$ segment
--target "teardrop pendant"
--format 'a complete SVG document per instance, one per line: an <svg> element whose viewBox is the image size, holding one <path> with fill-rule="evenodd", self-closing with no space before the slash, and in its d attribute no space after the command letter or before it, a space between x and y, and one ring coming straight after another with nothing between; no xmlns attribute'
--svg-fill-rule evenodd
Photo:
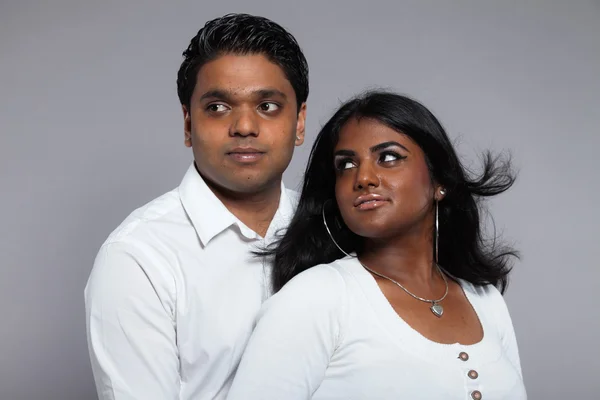
<svg viewBox="0 0 600 400"><path fill-rule="evenodd" d="M432 307L431 305L430 309L435 316L439 318L441 318L444 312L443 306L435 302L433 302Z"/></svg>

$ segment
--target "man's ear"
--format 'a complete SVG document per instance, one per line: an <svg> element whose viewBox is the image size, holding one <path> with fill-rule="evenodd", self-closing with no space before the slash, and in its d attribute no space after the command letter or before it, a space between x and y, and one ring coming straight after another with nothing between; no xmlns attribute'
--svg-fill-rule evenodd
<svg viewBox="0 0 600 400"><path fill-rule="evenodd" d="M191 117L190 113L188 109L185 105L182 105L182 108L184 120L184 143L186 147L190 147L192 146L191 125Z"/></svg>
<svg viewBox="0 0 600 400"><path fill-rule="evenodd" d="M306 101L300 107L298 114L296 130L296 138L295 145L298 146L302 145L304 141L305 133L306 111Z"/></svg>

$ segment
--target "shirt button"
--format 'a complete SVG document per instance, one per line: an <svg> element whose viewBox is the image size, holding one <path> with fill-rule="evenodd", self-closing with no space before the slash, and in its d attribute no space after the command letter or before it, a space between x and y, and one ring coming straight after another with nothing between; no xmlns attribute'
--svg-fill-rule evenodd
<svg viewBox="0 0 600 400"><path fill-rule="evenodd" d="M467 361L469 359L469 355L465 352L461 352L458 357L460 359L463 361Z"/></svg>
<svg viewBox="0 0 600 400"><path fill-rule="evenodd" d="M478 374L477 371L473 370L470 370L468 373L468 377L472 379L476 379L478 378Z"/></svg>
<svg viewBox="0 0 600 400"><path fill-rule="evenodd" d="M480 391L476 390L471 393L471 395L472 399L476 400L480 400L482 399L482 395Z"/></svg>

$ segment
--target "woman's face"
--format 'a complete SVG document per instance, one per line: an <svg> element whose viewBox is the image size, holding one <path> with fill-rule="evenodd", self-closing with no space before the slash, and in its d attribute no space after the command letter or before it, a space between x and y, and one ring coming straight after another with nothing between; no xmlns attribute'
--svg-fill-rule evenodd
<svg viewBox="0 0 600 400"><path fill-rule="evenodd" d="M337 203L342 217L347 226L357 235L367 238L389 238L413 232L421 232L432 210L435 189L430 177L424 154L420 147L407 136L394 130L375 120L365 118L360 120L352 119L341 129L339 139L334 151L334 164L337 176L335 190Z"/></svg>

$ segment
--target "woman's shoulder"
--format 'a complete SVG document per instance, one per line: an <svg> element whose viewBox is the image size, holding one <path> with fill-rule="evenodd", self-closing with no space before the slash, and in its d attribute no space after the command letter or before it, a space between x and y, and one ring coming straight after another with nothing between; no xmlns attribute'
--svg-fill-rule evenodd
<svg viewBox="0 0 600 400"><path fill-rule="evenodd" d="M288 282L284 287L290 286L307 285L316 288L320 287L329 288L333 285L343 285L347 275L347 270L352 261L348 257L325 264L320 264L312 267L300 273Z"/></svg>
<svg viewBox="0 0 600 400"><path fill-rule="evenodd" d="M482 300L494 302L500 301L504 303L503 296L499 290L495 285L489 284L475 284L470 282L463 279L458 279L459 284L460 284L464 291L468 292L472 296L474 296Z"/></svg>
<svg viewBox="0 0 600 400"><path fill-rule="evenodd" d="M329 306L340 306L346 301L347 281L346 263L344 259L325 264L319 264L304 271L297 275L284 285L282 289L274 295L269 301L272 302L281 302L296 301L296 299L302 299L303 304L312 303L319 304L324 307Z"/></svg>
<svg viewBox="0 0 600 400"><path fill-rule="evenodd" d="M323 291L330 292L335 288L339 289L345 286L344 279L343 264L342 266L339 259L335 261L327 264L320 264L312 267L300 273L293 278L283 287L281 291L288 290L297 290L305 288L309 288L312 292Z"/></svg>
<svg viewBox="0 0 600 400"><path fill-rule="evenodd" d="M503 295L495 285L490 284L478 285L462 280L459 281L463 289L471 299L475 299L479 303L480 307L484 308L487 315L492 316L498 321L504 321L509 314L507 305Z"/></svg>

